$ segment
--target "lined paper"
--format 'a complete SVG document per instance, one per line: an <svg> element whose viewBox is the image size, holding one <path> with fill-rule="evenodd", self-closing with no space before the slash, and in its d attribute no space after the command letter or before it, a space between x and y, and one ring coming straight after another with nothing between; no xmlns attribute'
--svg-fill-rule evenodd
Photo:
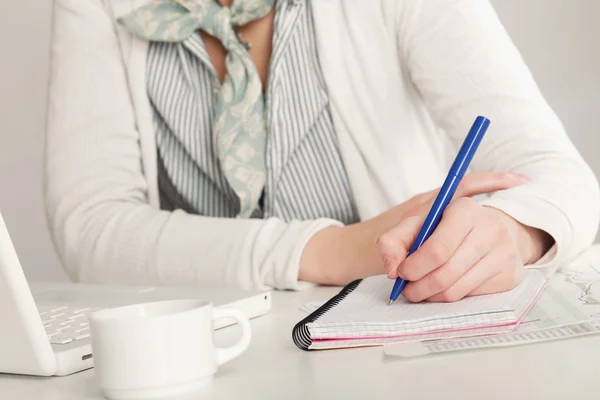
<svg viewBox="0 0 600 400"><path fill-rule="evenodd" d="M393 282L384 275L371 277L363 280L356 289L337 305L315 321L307 324L312 340L362 339L372 339L406 335L416 335L433 332L452 332L458 330L507 326L516 324L538 297L545 284L545 279L539 271L528 268L522 282L511 291L495 294L469 297L455 303L411 303L400 297L393 305L388 306L390 292Z"/></svg>

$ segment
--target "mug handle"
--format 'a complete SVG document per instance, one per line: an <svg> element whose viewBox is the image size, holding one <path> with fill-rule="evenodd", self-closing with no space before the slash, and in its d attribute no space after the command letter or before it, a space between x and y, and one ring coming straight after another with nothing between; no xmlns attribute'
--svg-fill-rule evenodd
<svg viewBox="0 0 600 400"><path fill-rule="evenodd" d="M219 366L235 358L245 351L250 343L251 337L251 330L249 320L243 312L238 309L232 308L213 308L213 320L217 320L227 318L233 318L240 326L242 330L242 336L238 342L231 346L223 348L216 348L216 361Z"/></svg>

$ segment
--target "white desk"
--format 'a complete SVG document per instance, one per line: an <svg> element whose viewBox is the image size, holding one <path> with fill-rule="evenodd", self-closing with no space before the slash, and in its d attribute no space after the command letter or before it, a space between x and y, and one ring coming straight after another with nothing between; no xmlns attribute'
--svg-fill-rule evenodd
<svg viewBox="0 0 600 400"><path fill-rule="evenodd" d="M384 356L382 348L331 350L320 352L305 352L296 348L291 339L291 329L306 314L297 308L309 301L327 299L338 291L333 288L318 288L300 293L278 292L274 293L274 308L270 314L252 321L253 339L249 349L240 357L223 366L218 372L213 383L197 399L449 399L463 400L502 399L600 399L600 336L527 346L462 353L410 360ZM0 399L72 400L87 399L103 399L92 369L68 377L42 378L0 375ZM218 331L217 340L223 344L233 340L237 334L237 328L232 327Z"/></svg>

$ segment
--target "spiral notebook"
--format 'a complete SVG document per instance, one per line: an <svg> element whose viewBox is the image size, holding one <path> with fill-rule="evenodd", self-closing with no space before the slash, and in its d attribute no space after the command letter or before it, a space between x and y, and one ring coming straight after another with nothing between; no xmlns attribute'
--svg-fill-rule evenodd
<svg viewBox="0 0 600 400"><path fill-rule="evenodd" d="M521 283L511 290L502 293L469 297L455 303L410 303L401 296L394 304L388 306L390 289L392 282L385 275L375 276L353 282L344 287L339 293L295 326L292 335L294 343L302 350L310 350L365 346L372 346L404 341L427 340L505 332L514 330L536 301L544 289L546 281L543 275L535 269L527 269Z"/></svg>

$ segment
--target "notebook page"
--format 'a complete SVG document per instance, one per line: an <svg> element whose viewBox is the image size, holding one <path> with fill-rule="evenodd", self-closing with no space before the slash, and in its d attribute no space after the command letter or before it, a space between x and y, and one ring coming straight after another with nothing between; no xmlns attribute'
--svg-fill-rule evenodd
<svg viewBox="0 0 600 400"><path fill-rule="evenodd" d="M314 322L306 325L314 338L333 338L379 336L389 336L401 334L415 334L436 330L449 330L480 326L508 324L515 321L519 316L515 311L521 311L535 300L545 281L542 274L535 270L527 270L523 281L511 291L490 295L470 297L454 303L424 303L413 304L400 297L392 306L388 306L389 294L393 282L383 275L368 278L362 281L356 289L337 305Z"/></svg>

